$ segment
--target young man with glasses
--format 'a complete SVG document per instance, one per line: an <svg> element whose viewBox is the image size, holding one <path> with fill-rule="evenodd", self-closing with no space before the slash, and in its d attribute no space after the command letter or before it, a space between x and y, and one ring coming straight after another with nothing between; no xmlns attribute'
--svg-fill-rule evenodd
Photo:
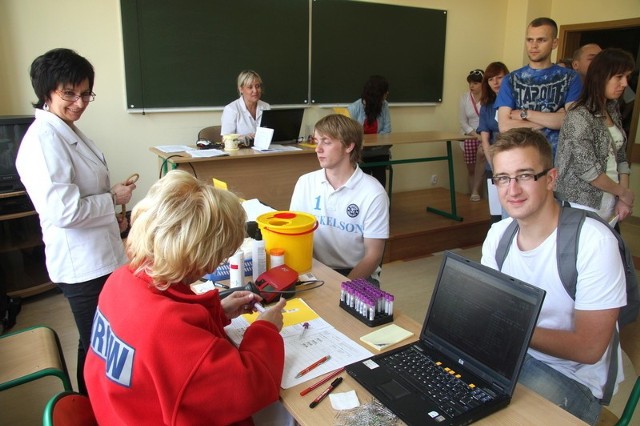
<svg viewBox="0 0 640 426"><path fill-rule="evenodd" d="M551 60L551 54L558 44L556 21L543 17L532 20L528 26L525 42L529 63L525 66L508 74L503 81L495 103L498 108L498 123L501 132L514 128L526 127L541 130L553 147L553 155L555 155L559 132L567 109L579 97L582 86L580 78L575 71L553 64Z"/></svg>
<svg viewBox="0 0 640 426"><path fill-rule="evenodd" d="M491 148L494 170L493 182L497 187L501 204L510 217L492 225L482 247L482 263L499 270L496 253L501 238L512 221L518 221L518 229L508 250L501 271L544 289L547 293L520 377L520 382L589 424L597 423L601 407L600 402L607 382L612 340L620 307L626 304L625 276L616 238L605 224L587 217L578 235L577 280L575 301L566 291L558 273L556 246L557 231L561 208L553 193L558 171L553 166L551 147L542 133L530 129L520 128L502 133ZM618 367L616 384L623 380L620 358Z"/></svg>

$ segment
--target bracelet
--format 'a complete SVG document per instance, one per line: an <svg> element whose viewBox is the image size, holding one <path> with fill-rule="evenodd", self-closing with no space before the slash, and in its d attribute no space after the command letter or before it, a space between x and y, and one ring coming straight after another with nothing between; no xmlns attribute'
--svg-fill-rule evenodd
<svg viewBox="0 0 640 426"><path fill-rule="evenodd" d="M110 192L114 206L115 207L117 205L116 200L116 195L114 191L112 189Z"/></svg>

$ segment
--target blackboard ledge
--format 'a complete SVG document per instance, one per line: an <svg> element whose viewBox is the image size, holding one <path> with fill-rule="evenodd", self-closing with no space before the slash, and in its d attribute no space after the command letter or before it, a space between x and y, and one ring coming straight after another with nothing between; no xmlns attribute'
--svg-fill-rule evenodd
<svg viewBox="0 0 640 426"><path fill-rule="evenodd" d="M178 113L201 112L214 112L216 111L221 112L224 108L224 106L211 106L207 107L178 107L156 108L127 108L127 113L134 114L168 113ZM271 109L300 108L307 108L311 105L305 104L291 104L275 105L271 104Z"/></svg>
<svg viewBox="0 0 640 426"><path fill-rule="evenodd" d="M442 102L389 102L389 107L412 107L433 106L440 106ZM337 108L335 107L343 108L348 106L348 103L337 103L335 104L313 104L314 107L323 108Z"/></svg>

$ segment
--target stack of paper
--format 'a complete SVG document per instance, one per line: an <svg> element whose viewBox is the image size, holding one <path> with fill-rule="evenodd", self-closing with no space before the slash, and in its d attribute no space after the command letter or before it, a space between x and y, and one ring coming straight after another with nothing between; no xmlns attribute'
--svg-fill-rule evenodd
<svg viewBox="0 0 640 426"><path fill-rule="evenodd" d="M413 333L394 324L391 324L387 326L361 337L360 340L379 351L413 336Z"/></svg>

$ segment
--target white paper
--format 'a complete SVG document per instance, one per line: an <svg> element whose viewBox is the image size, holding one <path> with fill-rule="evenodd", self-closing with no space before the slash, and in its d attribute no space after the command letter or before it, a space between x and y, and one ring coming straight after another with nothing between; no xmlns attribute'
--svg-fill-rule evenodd
<svg viewBox="0 0 640 426"><path fill-rule="evenodd" d="M199 158L203 158L223 156L228 156L229 154L221 150L215 149L209 149L199 150L189 149L186 153L192 156L190 157Z"/></svg>
<svg viewBox="0 0 640 426"><path fill-rule="evenodd" d="M499 198L497 187L493 184L491 179L487 179L488 201L489 201L490 215L502 215L502 207L500 203Z"/></svg>
<svg viewBox="0 0 640 426"><path fill-rule="evenodd" d="M347 410L355 408L361 406L357 396L355 390L345 392L339 393L334 392L329 394L330 401L333 409L336 410Z"/></svg>
<svg viewBox="0 0 640 426"><path fill-rule="evenodd" d="M263 127L258 127L255 134L254 141L253 149L261 151L269 150L272 139L274 133L274 129Z"/></svg>
<svg viewBox="0 0 640 426"><path fill-rule="evenodd" d="M303 338L300 338L301 328L299 324L283 328L280 333L284 339L285 349L285 364L281 387L287 389L337 369L372 356L373 354L337 330L322 318L309 321L310 325ZM243 335L249 323L241 316L232 320L231 324L225 328L227 334L236 345L240 344ZM299 378L294 378L300 371L327 355L331 355L330 359Z"/></svg>
<svg viewBox="0 0 640 426"><path fill-rule="evenodd" d="M188 151L193 149L194 148L184 145L164 145L162 146L155 146L156 149L165 153L184 152Z"/></svg>
<svg viewBox="0 0 640 426"><path fill-rule="evenodd" d="M257 199L252 199L248 200L245 200L242 205L247 215L247 221L256 221L257 217L263 214L275 211L274 209L262 203Z"/></svg>

